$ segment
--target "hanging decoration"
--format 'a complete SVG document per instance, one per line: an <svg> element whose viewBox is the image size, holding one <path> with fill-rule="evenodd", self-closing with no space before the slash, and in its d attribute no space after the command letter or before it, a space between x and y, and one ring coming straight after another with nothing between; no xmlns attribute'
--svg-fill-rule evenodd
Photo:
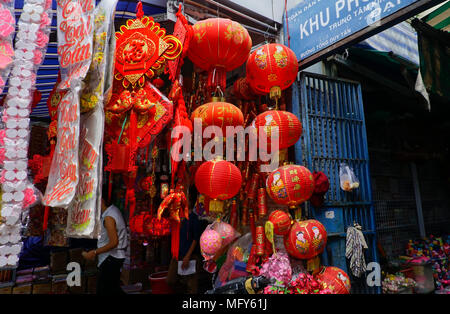
<svg viewBox="0 0 450 314"><path fill-rule="evenodd" d="M189 46L188 55L189 59L198 67L203 70L208 72L207 88L210 92L215 91L218 87L225 92L226 84L226 72L237 68L243 64L247 59L252 45L252 41L246 29L240 24L229 19L219 18L211 18L196 22L193 27L193 38Z"/></svg>
<svg viewBox="0 0 450 314"><path fill-rule="evenodd" d="M0 238L7 239L0 251L0 267L17 265L22 246L21 239L21 213L35 203L38 199L38 192L28 180L28 162L27 158L29 145L30 129L30 120L29 116L32 109L35 92L36 74L38 69L42 62L42 56L46 49L50 30L49 23L44 22L51 18L51 1L37 3L26 0L24 4L23 10L20 16L15 42L15 47L8 92L5 101L5 108L1 118L6 126L0 137L2 151L0 164L3 165L0 181L2 185L1 206ZM10 17L3 21L2 31L5 45L9 45L8 38L12 33L10 11L1 5L3 18Z"/></svg>
<svg viewBox="0 0 450 314"><path fill-rule="evenodd" d="M265 111L256 117L254 126L256 127L258 136L262 135L266 138L267 144L267 150L270 151L272 146L271 141L272 141L272 133L275 132L275 126L279 133L273 139L278 142L278 148L281 150L289 147L295 144L299 139L302 133L302 125L295 115L287 111L275 110L270 111Z"/></svg>
<svg viewBox="0 0 450 314"><path fill-rule="evenodd" d="M102 178L103 173L102 150L105 117L103 107L105 80L106 65L110 62L113 56L109 54L110 46L110 38L114 31L114 17L117 0L102 0L95 9L93 52L92 59L89 70L84 81L84 87L81 91L81 112L87 112L81 115L80 123L79 156L79 182L73 202L69 205L67 221L66 236L73 238L95 238L99 236L100 227L97 226L101 220Z"/></svg>
<svg viewBox="0 0 450 314"><path fill-rule="evenodd" d="M14 5L14 1L4 0L0 5L0 94L2 93L9 75L13 61L14 56L13 41L13 37L15 29Z"/></svg>
<svg viewBox="0 0 450 314"><path fill-rule="evenodd" d="M295 258L308 260L314 258L324 250L327 240L327 234L323 225L318 220L307 220L303 221L296 221L291 227L288 233L284 237L284 241L285 247L288 253Z"/></svg>
<svg viewBox="0 0 450 314"><path fill-rule="evenodd" d="M273 228L273 233L277 235L284 235L288 234L290 229L291 223L291 218L287 212L280 210L274 210L270 215L268 220L266 224L268 223L272 224Z"/></svg>
<svg viewBox="0 0 450 314"><path fill-rule="evenodd" d="M306 167L295 165L286 165L277 169L268 176L266 183L266 188L269 195L277 204L290 206L291 208L301 204L310 198L314 190L314 180L310 171Z"/></svg>
<svg viewBox="0 0 450 314"><path fill-rule="evenodd" d="M191 117L192 123L195 123L195 119L201 119L202 123L202 127L205 128L208 126L217 126L221 128L223 136L226 137L226 126L232 126L234 127L239 126L243 126L244 122L244 118L241 110L232 104L222 101L215 102L210 102L205 104L198 107L192 112Z"/></svg>
<svg viewBox="0 0 450 314"><path fill-rule="evenodd" d="M58 26L57 30L58 46L58 53L61 75L61 81L57 88L66 91L58 108L58 127L57 140L49 175L48 182L43 200L45 206L67 208L75 196L79 180L79 158L80 118L80 92L83 80L88 72L92 57L93 50L94 12L95 3L91 1L84 3L75 0L57 1L57 16ZM84 36L72 36L75 29Z"/></svg>
<svg viewBox="0 0 450 314"><path fill-rule="evenodd" d="M316 278L319 282L323 289L329 289L334 294L349 294L351 289L351 285L350 280L347 274L342 270L336 267L331 266L327 267L323 267L320 272L316 276Z"/></svg>
<svg viewBox="0 0 450 314"><path fill-rule="evenodd" d="M195 185L199 193L204 194L211 198L209 206L209 213L215 215L221 215L223 212L223 201L234 197L240 190L242 183L242 179L240 170L230 162L222 160L211 160L203 163L196 172L195 177Z"/></svg>
<svg viewBox="0 0 450 314"><path fill-rule="evenodd" d="M257 49L249 56L246 67L246 71L247 79L252 89L258 93L263 94L270 93L270 99L278 100L281 96L281 92L291 86L297 77L298 69L298 62L295 53L289 48L281 44L276 43L272 43L261 46Z"/></svg>

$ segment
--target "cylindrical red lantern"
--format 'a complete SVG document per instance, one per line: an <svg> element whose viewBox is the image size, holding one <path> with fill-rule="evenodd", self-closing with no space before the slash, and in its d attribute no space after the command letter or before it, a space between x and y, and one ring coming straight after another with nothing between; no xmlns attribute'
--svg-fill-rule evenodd
<svg viewBox="0 0 450 314"><path fill-rule="evenodd" d="M278 148L281 150L289 147L295 144L299 139L302 133L302 124L296 116L290 112L278 110L270 110L262 113L255 118L255 126L258 136L264 136L267 140L267 149L269 150L272 146L272 136L274 136L274 140L278 141ZM275 135L276 127L278 130L278 136Z"/></svg>
<svg viewBox="0 0 450 314"><path fill-rule="evenodd" d="M242 126L244 123L244 117L242 111L237 107L230 103L224 102L211 102L200 106L194 110L191 116L192 123L195 123L194 119L201 119L203 128L210 126L217 126L221 128L224 137L226 137L226 126Z"/></svg>
<svg viewBox="0 0 450 314"><path fill-rule="evenodd" d="M208 72L208 87L213 89L217 86L221 87L222 91L225 91L226 85L226 72L234 69L242 65L247 59L252 45L252 41L246 29L240 24L229 19L219 18L212 18L196 22L193 26L193 37L189 44L188 55L189 59L198 67Z"/></svg>
<svg viewBox="0 0 450 314"><path fill-rule="evenodd" d="M265 94L270 93L270 98L280 98L281 94L281 91L289 87L296 80L298 69L298 63L295 53L289 48L281 44L275 43L267 44L255 50L248 59L246 67L246 71L247 79L252 89L259 93Z"/></svg>
<svg viewBox="0 0 450 314"><path fill-rule="evenodd" d="M269 215L269 219L268 220L273 224L274 228L273 227L273 232L278 235L286 235L289 231L291 224L291 218L288 213L285 212L281 210L275 210Z"/></svg>
<svg viewBox="0 0 450 314"><path fill-rule="evenodd" d="M314 189L314 180L310 171L305 167L297 165L286 165L277 169L269 175L266 181L266 188L269 195L276 203L281 205L296 206L306 201L312 196Z"/></svg>
<svg viewBox="0 0 450 314"><path fill-rule="evenodd" d="M324 226L318 220L306 220L304 221L296 221L291 227L288 234L284 235L284 244L287 251L293 257L300 259L312 259L324 250L327 240L327 234Z"/></svg>
<svg viewBox="0 0 450 314"><path fill-rule="evenodd" d="M256 255L261 256L263 256L265 251L265 238L264 227L262 226L256 226L256 244L255 242L256 250Z"/></svg>
<svg viewBox="0 0 450 314"><path fill-rule="evenodd" d="M339 268L330 266L331 267L323 267L321 271L316 275L316 279L318 280L321 285L323 289L329 289L335 294L350 294L351 285L350 280L348 276L344 271Z"/></svg>
<svg viewBox="0 0 450 314"><path fill-rule="evenodd" d="M200 194L204 194L211 198L210 205L210 212L222 212L223 203L215 201L221 201L229 199L236 195L240 190L242 183L241 171L233 164L227 161L221 160L211 160L203 163L196 172L195 177L195 185Z"/></svg>

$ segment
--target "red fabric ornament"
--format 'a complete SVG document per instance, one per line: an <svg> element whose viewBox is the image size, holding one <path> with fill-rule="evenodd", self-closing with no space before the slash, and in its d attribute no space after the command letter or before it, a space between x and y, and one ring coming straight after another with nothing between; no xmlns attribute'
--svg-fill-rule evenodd
<svg viewBox="0 0 450 314"><path fill-rule="evenodd" d="M291 224L291 218L289 214L281 210L275 210L269 215L269 219L268 220L273 224L274 228L273 232L277 235L285 235L290 232L289 231Z"/></svg>
<svg viewBox="0 0 450 314"><path fill-rule="evenodd" d="M315 183L314 193L310 199L311 204L315 207L320 207L323 205L324 201L324 196L328 190L330 185L329 181L327 177L324 173L319 171L320 172L313 172L313 175Z"/></svg>
<svg viewBox="0 0 450 314"><path fill-rule="evenodd" d="M284 244L287 251L293 257L300 259L311 259L315 257L323 251L327 242L327 233L324 226L318 220L307 220L303 221L296 221L291 227L288 234L284 235Z"/></svg>
<svg viewBox="0 0 450 314"><path fill-rule="evenodd" d="M277 204L283 205L287 205L292 207L301 204L310 198L314 189L314 180L310 171L305 167L297 165L286 165L277 169L268 176L266 183L266 188L269 195Z"/></svg>
<svg viewBox="0 0 450 314"><path fill-rule="evenodd" d="M323 267L321 271L316 275L316 278L319 282L323 289L330 289L333 294L350 294L351 285L350 280L347 274L342 270L336 267L329 266L331 267Z"/></svg>
<svg viewBox="0 0 450 314"><path fill-rule="evenodd" d="M278 129L278 136L273 139L278 141L280 150L294 145L299 139L302 133L302 125L297 117L290 112L278 110L273 110L264 112L256 117L255 122L255 126L257 130L258 137L261 134L266 137L268 151L271 147L271 134L276 126Z"/></svg>
<svg viewBox="0 0 450 314"><path fill-rule="evenodd" d="M197 169L195 176L195 184L199 193L209 196L211 199L222 200L230 199L238 193L242 184L242 179L240 170L233 164L227 161L221 160L206 161Z"/></svg>
<svg viewBox="0 0 450 314"><path fill-rule="evenodd" d="M280 98L281 94L281 91L291 86L297 77L298 67L297 59L295 53L289 48L281 44L275 43L267 44L255 50L248 59L246 67L246 71L247 79L252 89L258 93L265 94L270 93L270 98Z"/></svg>
<svg viewBox="0 0 450 314"><path fill-rule="evenodd" d="M226 72L234 69L242 65L247 59L252 45L252 41L246 29L240 24L229 19L219 18L212 18L200 21L193 25L193 38L190 43L188 54L189 59L198 67L208 72L208 81L207 85L210 90L214 90L218 85L224 92L226 87Z"/></svg>
<svg viewBox="0 0 450 314"><path fill-rule="evenodd" d="M152 218L151 217L149 213L140 213L140 214L132 216L129 223L130 227L130 231L134 233L142 234L142 235L146 234L146 231L145 226L148 222L148 220Z"/></svg>
<svg viewBox="0 0 450 314"><path fill-rule="evenodd" d="M237 107L230 103L224 102L211 102L200 106L195 109L191 116L191 120L193 124L195 118L201 119L203 127L212 126L217 126L221 128L223 136L226 137L226 126L242 126L244 123L244 117L242 111Z"/></svg>

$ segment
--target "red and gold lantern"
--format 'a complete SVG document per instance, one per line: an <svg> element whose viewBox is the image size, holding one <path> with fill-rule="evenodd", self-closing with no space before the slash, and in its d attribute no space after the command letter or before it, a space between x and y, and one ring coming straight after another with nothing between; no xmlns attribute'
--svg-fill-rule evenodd
<svg viewBox="0 0 450 314"><path fill-rule="evenodd" d="M316 275L316 278L319 282L323 289L329 289L335 294L350 294L351 285L349 277L344 271L339 268L330 266L331 267L323 267L321 271Z"/></svg>
<svg viewBox="0 0 450 314"><path fill-rule="evenodd" d="M278 148L281 150L289 147L295 144L299 139L302 133L302 125L298 118L293 114L286 111L275 110L264 112L256 117L254 126L257 130L258 136L264 136L267 140L267 149L269 150L272 146L272 133L275 132L275 128L278 128L278 136L274 136L274 140L278 141Z"/></svg>
<svg viewBox="0 0 450 314"><path fill-rule="evenodd" d="M265 94L270 93L270 97L273 99L277 99L281 97L281 91L291 86L297 77L298 67L297 59L295 53L289 48L281 44L275 43L267 44L255 50L248 59L246 67L247 79L252 89L259 93Z"/></svg>
<svg viewBox="0 0 450 314"><path fill-rule="evenodd" d="M252 41L246 29L240 24L229 19L219 18L212 18L200 21L193 25L193 37L189 44L188 55L189 59L198 67L208 72L208 87L214 90L218 85L224 92L226 87L226 72L234 69L242 65L247 59L252 45Z"/></svg>
<svg viewBox="0 0 450 314"><path fill-rule="evenodd" d="M265 238L264 227L262 226L256 226L256 232L255 230L256 236L256 241L255 245L256 249L256 252L255 252L257 256L263 256L265 252Z"/></svg>
<svg viewBox="0 0 450 314"><path fill-rule="evenodd" d="M204 194L211 198L209 209L210 213L222 213L223 209L223 202L220 201L229 199L236 195L240 190L242 183L241 171L233 164L227 161L221 160L211 160L203 163L198 169L195 175L195 184L197 189L200 194Z"/></svg>
<svg viewBox="0 0 450 314"><path fill-rule="evenodd" d="M266 188L269 195L277 204L291 206L289 207L294 207L306 201L312 196L314 189L314 180L310 171L305 167L297 165L286 165L277 169L269 175L266 181Z"/></svg>
<svg viewBox="0 0 450 314"><path fill-rule="evenodd" d="M210 126L217 126L221 128L223 136L226 137L226 126L242 126L244 123L244 117L242 111L237 107L230 103L224 102L211 102L200 106L194 110L191 116L192 123L194 123L194 119L201 119L203 128Z"/></svg>
<svg viewBox="0 0 450 314"><path fill-rule="evenodd" d="M284 244L287 251L293 257L300 259L311 259L315 257L324 250L327 240L327 234L324 226L318 220L307 220L303 221L296 221L291 227L288 234L284 235Z"/></svg>
<svg viewBox="0 0 450 314"><path fill-rule="evenodd" d="M273 232L278 235L286 235L289 231L291 224L291 218L289 214L281 210L274 210L269 216L268 222L269 220L273 225Z"/></svg>

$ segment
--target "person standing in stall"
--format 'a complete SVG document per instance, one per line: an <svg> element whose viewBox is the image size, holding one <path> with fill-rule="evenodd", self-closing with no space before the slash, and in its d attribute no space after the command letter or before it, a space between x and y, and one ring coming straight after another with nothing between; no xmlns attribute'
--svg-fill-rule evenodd
<svg viewBox="0 0 450 314"><path fill-rule="evenodd" d="M121 288L121 283L120 279L122 266L124 262L128 242L126 224L119 209L111 203L102 198L101 231L97 245L97 249L86 252L82 255L87 259L94 260L98 255L97 295L120 295L125 293Z"/></svg>

